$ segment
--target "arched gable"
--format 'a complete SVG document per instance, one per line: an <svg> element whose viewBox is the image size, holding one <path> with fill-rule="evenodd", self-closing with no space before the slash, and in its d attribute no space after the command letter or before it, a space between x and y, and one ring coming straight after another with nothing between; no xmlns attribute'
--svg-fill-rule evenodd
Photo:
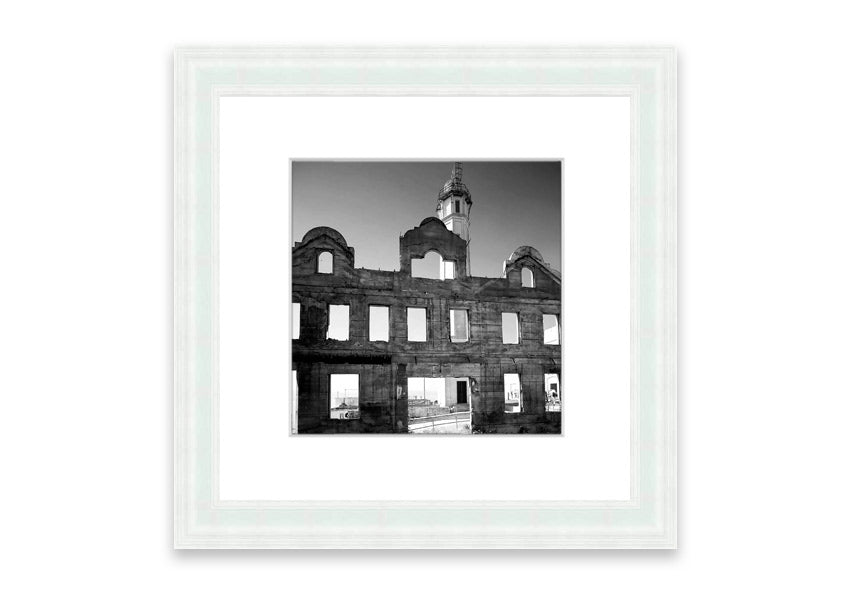
<svg viewBox="0 0 850 600"><path fill-rule="evenodd" d="M335 229L328 227L315 227L307 232L303 237L301 242L295 242L293 249L293 275L308 275L318 273L318 256L324 252L330 252L333 256L333 275L339 275L352 274L354 267L354 248L347 245L345 238Z"/></svg>
<svg viewBox="0 0 850 600"><path fill-rule="evenodd" d="M419 226L409 230L400 238L400 272L411 275L411 261L415 258L424 258L427 253L431 251L437 252L443 260L455 262L455 278L466 277L466 258L467 248L464 239L448 230L442 221L434 217L428 217L421 222Z"/></svg>

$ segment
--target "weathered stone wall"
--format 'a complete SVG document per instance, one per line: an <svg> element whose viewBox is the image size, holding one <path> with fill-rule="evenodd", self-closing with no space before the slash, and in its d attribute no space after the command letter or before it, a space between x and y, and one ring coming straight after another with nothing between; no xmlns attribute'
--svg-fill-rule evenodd
<svg viewBox="0 0 850 600"><path fill-rule="evenodd" d="M320 432L404 432L407 426L407 377L470 377L470 400L474 430L494 433L535 432L560 433L560 413L545 413L544 373L561 373L561 345L543 345L543 313L560 315L560 278L534 255L513 256L503 278L460 277L448 281L410 277L409 258L431 249L420 234L407 236L412 249L408 254L407 271L391 272L353 268L353 252L342 239L322 230L308 243L302 243L293 250L293 302L300 302L300 336L292 344L299 388L299 433ZM360 420L330 420L330 375L334 373L357 373L360 377ZM349 305L349 339L345 341L326 340L329 304ZM524 406L521 413L504 413L504 373L520 373ZM389 341L369 341L369 305L389 306ZM421 307L427 310L427 342L407 341L407 307ZM469 341L451 342L449 313L451 309L466 309L469 317ZM520 344L502 344L502 312L519 313ZM319 250L334 246L334 274L316 274L315 259ZM534 288L522 288L519 272L524 265L534 271ZM442 232L432 223L422 222L435 237L454 236L437 220ZM444 256L445 260L460 260L461 254Z"/></svg>
<svg viewBox="0 0 850 600"><path fill-rule="evenodd" d="M309 362L297 361L294 366L297 373L299 398L298 423L298 433L390 433L394 431L395 406L392 382L394 370L390 364L362 364ZM360 381L359 419L346 420L330 419L330 376L332 374L359 374ZM402 423L406 423L407 419L405 414Z"/></svg>

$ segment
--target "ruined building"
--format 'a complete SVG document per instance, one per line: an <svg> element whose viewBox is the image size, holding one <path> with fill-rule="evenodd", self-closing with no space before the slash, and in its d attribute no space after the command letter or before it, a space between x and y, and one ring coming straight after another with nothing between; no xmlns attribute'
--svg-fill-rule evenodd
<svg viewBox="0 0 850 600"><path fill-rule="evenodd" d="M293 423L297 423L297 433L400 433L434 430L452 420L449 431L484 433L561 433L560 373L561 369L560 311L561 305L561 277L532 246L519 246L504 263L502 278L473 277L470 272L470 214L473 199L462 179L462 165L456 162L451 177L439 192L435 216L427 218L399 238L399 271L355 268L354 252L340 232L328 227L315 227L294 244L292 255L293 342ZM416 269L435 259L433 272L422 275Z"/></svg>

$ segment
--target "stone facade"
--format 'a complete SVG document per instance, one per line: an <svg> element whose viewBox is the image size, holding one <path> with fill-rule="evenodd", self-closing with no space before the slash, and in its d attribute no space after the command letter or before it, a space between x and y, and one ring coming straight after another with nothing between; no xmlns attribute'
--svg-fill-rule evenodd
<svg viewBox="0 0 850 600"><path fill-rule="evenodd" d="M471 277L467 272L467 242L432 216L400 237L400 271L382 271L354 267L354 251L339 232L327 227L315 227L293 246L293 303L298 303L300 328L292 342L293 366L297 380L297 433L406 433L408 420L408 377L458 378L466 383L473 432L490 433L561 433L561 412L547 412L544 374L561 373L561 344L544 344L543 315L557 315L560 329L561 288L560 273L551 268L536 249L526 245L517 249L505 263L502 278ZM331 419L330 380L332 374L355 374L359 376L359 418ZM454 278L443 280L412 277L411 260L424 257L429 251L437 251L444 260L456 262ZM347 340L327 339L330 305L348 305L349 327ZM370 306L389 306L389 341L369 341ZM408 341L407 308L425 308L427 317L427 341ZM506 412L504 374L519 374L522 402L519 412ZM466 309L468 317L468 340L451 341L450 310ZM503 344L502 313L519 314L519 344ZM319 273L319 254L332 253L332 273ZM534 287L523 287L522 268L530 269Z"/></svg>

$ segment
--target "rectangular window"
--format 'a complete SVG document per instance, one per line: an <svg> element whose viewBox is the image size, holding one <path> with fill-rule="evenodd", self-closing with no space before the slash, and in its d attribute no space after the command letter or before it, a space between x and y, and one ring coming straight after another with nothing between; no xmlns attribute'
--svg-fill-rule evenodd
<svg viewBox="0 0 850 600"><path fill-rule="evenodd" d="M443 279L455 279L455 261L442 261L443 271Z"/></svg>
<svg viewBox="0 0 850 600"><path fill-rule="evenodd" d="M360 418L359 407L359 376L356 374L332 374L330 377L330 419L338 419L347 420Z"/></svg>
<svg viewBox="0 0 850 600"><path fill-rule="evenodd" d="M508 373L504 375L504 387L505 409L505 413L519 413L522 409L522 392L519 374L515 373Z"/></svg>
<svg viewBox="0 0 850 600"><path fill-rule="evenodd" d="M389 307L385 306L369 306L369 337L370 341L389 341Z"/></svg>
<svg viewBox="0 0 850 600"><path fill-rule="evenodd" d="M344 341L349 339L349 305L329 305L329 317L327 333L327 339Z"/></svg>
<svg viewBox="0 0 850 600"><path fill-rule="evenodd" d="M501 313L502 319L502 330L503 344L518 344L520 339L519 324L518 313L506 313Z"/></svg>
<svg viewBox="0 0 850 600"><path fill-rule="evenodd" d="M460 202L456 200L454 203L454 212L456 213L460 213Z"/></svg>
<svg viewBox="0 0 850 600"><path fill-rule="evenodd" d="M299 339L300 335L300 303L296 302L292 302L292 317L291 321L292 333L292 339Z"/></svg>
<svg viewBox="0 0 850 600"><path fill-rule="evenodd" d="M407 307L407 339L411 342L425 342L427 339L427 329L426 308Z"/></svg>
<svg viewBox="0 0 850 600"><path fill-rule="evenodd" d="M561 412L561 403L559 383L559 377L557 373L544 373L544 383L546 398L546 412Z"/></svg>
<svg viewBox="0 0 850 600"><path fill-rule="evenodd" d="M452 309L450 312L450 336L452 342L465 342L469 340L469 335L467 311L460 309Z"/></svg>
<svg viewBox="0 0 850 600"><path fill-rule="evenodd" d="M543 314L544 343L548 345L556 345L560 343L559 337L558 316L553 314Z"/></svg>

